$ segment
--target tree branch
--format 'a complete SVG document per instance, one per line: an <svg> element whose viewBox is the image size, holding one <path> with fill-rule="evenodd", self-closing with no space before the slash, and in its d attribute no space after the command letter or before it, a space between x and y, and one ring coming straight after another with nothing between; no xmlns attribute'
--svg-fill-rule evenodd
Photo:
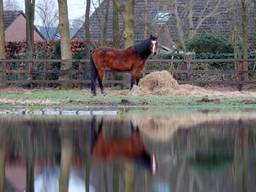
<svg viewBox="0 0 256 192"><path fill-rule="evenodd" d="M203 17L201 17L201 18L197 24L196 29L197 30L198 30L205 20L216 15L217 14L219 14L218 10L220 7L222 0L218 0L215 6L211 12L207 15ZM207 9L206 7L205 11Z"/></svg>

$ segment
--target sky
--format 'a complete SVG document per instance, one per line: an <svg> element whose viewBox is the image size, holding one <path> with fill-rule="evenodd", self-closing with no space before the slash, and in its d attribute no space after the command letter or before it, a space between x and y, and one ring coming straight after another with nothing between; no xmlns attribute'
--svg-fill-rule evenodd
<svg viewBox="0 0 256 192"><path fill-rule="evenodd" d="M75 19L81 17L85 14L86 0L67 0L68 4L69 19ZM16 0L19 4L20 7L24 10L25 10L24 7L25 7L24 2L26 0ZM57 3L57 0L56 1Z"/></svg>
<svg viewBox="0 0 256 192"><path fill-rule="evenodd" d="M76 18L80 17L85 14L85 6L86 8L85 2L86 4L85 0L68 0L68 5L69 17L70 19L75 18Z"/></svg>

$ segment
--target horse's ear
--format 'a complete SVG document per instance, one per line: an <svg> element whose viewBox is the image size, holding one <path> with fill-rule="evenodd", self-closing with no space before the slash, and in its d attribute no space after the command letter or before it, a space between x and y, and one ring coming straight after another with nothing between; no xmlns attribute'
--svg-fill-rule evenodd
<svg viewBox="0 0 256 192"><path fill-rule="evenodd" d="M158 38L158 36L153 36L155 35L150 34L150 39L155 40L159 39Z"/></svg>

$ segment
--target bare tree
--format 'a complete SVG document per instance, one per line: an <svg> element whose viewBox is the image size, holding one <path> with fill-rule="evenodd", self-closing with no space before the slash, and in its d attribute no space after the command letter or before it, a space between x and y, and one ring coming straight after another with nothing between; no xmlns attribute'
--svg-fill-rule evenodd
<svg viewBox="0 0 256 192"><path fill-rule="evenodd" d="M183 50L186 50L185 41L184 29L183 22L179 14L178 10L177 1L175 0L173 0L174 14L176 19L176 23L178 32L178 36L179 38L180 44Z"/></svg>
<svg viewBox="0 0 256 192"><path fill-rule="evenodd" d="M0 59L5 59L5 40L4 25L3 18L4 20L3 7L3 0L0 0ZM0 64L0 86L3 86L4 85L5 77L5 65L2 61Z"/></svg>
<svg viewBox="0 0 256 192"><path fill-rule="evenodd" d="M71 45L70 41L70 37L69 24L68 15L67 0L58 0L59 12L59 29L61 37L61 60L67 60L63 62L62 67L63 72L64 72L62 77L61 77L66 83L63 84L63 87L66 88L71 88L71 84L66 81L70 80L69 70L72 68L72 64L70 61L66 61L72 59Z"/></svg>
<svg viewBox="0 0 256 192"><path fill-rule="evenodd" d="M221 6L223 6L223 4L227 4L224 2L228 2L230 1L218 0L207 0L205 3L205 5L198 18L198 20L196 23L193 19L193 8L196 2L195 3L195 0L189 0L187 7L188 8L187 15L189 22L189 33L190 31L188 38L191 39L195 36L198 30L206 20L212 17L214 17L220 14L221 14L222 10L221 11ZM201 3L199 2L197 2L197 3Z"/></svg>
<svg viewBox="0 0 256 192"><path fill-rule="evenodd" d="M241 22L242 40L242 54L244 61L243 67L246 72L248 69L248 60L247 62L248 56L248 51L249 47L248 40L248 15L247 17L248 12L247 5L247 1L245 0L240 0L241 6ZM248 73L245 73L244 76L245 80L248 80Z"/></svg>
<svg viewBox="0 0 256 192"><path fill-rule="evenodd" d="M198 31L203 24L205 22L210 18L216 17L229 9L231 9L226 5L231 5L231 1L229 0L195 0L188 0L185 4L181 4L176 1L178 0L170 0L170 2L169 6L170 10L173 14L175 16L178 33L178 36L182 49L186 50L186 48L185 41L188 40L192 39L198 32ZM188 23L188 29L189 27L188 33L186 33L184 25L186 23ZM199 7L197 6L202 6L202 7L199 12L194 10Z"/></svg>
<svg viewBox="0 0 256 192"><path fill-rule="evenodd" d="M110 0L105 0L106 2L106 6L104 14L104 20L103 29L102 44L104 45L106 43L107 35L108 19L109 17L109 12Z"/></svg>
<svg viewBox="0 0 256 192"><path fill-rule="evenodd" d="M148 0L144 0L145 4L144 15L144 38L148 37L148 30L149 32L148 25L148 11L149 13L148 8Z"/></svg>
<svg viewBox="0 0 256 192"><path fill-rule="evenodd" d="M35 0L25 0L25 5L26 23L26 35L27 47L28 47L27 51L27 55L29 59L32 59L34 43L34 20Z"/></svg>
<svg viewBox="0 0 256 192"><path fill-rule="evenodd" d="M58 12L57 8L56 1L52 0L41 0L37 3L36 8L36 12L38 20L43 27L46 35L46 38L50 40L54 40L56 37L58 33L58 26L57 28L58 22Z"/></svg>
<svg viewBox="0 0 256 192"><path fill-rule="evenodd" d="M232 4L232 15L233 23L232 21L233 26L232 41L234 49L234 57L235 59L239 59L240 61L236 63L236 66L237 80L241 81L246 80L248 80L248 73L243 73L243 71L247 71L248 69L248 60L247 62L248 56L249 45L248 40L249 36L248 31L248 3L252 3L250 1L242 0L234 0ZM240 60L243 59L245 60Z"/></svg>
<svg viewBox="0 0 256 192"><path fill-rule="evenodd" d="M19 4L17 0L5 0L4 3L4 10L21 10L21 6L20 8Z"/></svg>
<svg viewBox="0 0 256 192"><path fill-rule="evenodd" d="M91 4L91 0L87 0L86 3L85 19L85 33L86 49L86 57L89 58L90 52L90 43L89 45L90 39L90 14Z"/></svg>
<svg viewBox="0 0 256 192"><path fill-rule="evenodd" d="M121 14L123 15L124 23L124 29L125 43L125 47L132 46L130 45L134 44L134 11L135 1L133 0L127 0L124 2L119 1L121 0L113 0L113 1Z"/></svg>

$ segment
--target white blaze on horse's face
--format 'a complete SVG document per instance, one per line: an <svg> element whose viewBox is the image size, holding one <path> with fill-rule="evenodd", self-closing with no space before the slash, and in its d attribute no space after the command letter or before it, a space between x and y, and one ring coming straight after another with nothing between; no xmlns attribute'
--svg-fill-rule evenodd
<svg viewBox="0 0 256 192"><path fill-rule="evenodd" d="M158 41L154 40L150 42L152 42L152 51L153 55L156 55L157 47L157 42Z"/></svg>

